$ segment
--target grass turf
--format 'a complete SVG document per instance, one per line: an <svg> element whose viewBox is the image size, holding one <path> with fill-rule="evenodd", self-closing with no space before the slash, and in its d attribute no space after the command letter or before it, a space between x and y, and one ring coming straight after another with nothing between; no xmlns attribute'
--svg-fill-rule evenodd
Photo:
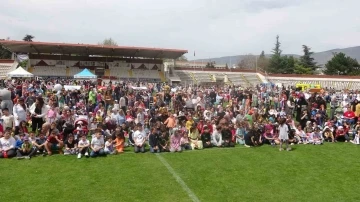
<svg viewBox="0 0 360 202"><path fill-rule="evenodd" d="M160 154L169 164L201 201L347 201L360 201L360 196L357 192L360 165L359 158L360 147L347 143L328 143L322 146L306 145L299 145L293 146L294 150L290 152L281 151L266 145L258 148L246 148L242 147L218 149L216 148L199 151L189 151L174 154L168 153ZM1 193L0 198L2 202L13 201L138 201L191 201L188 195L175 180L172 175L156 156L150 153L136 154L129 151L123 154L94 159L78 159L74 156L64 156L36 157L30 160L24 160L4 159L0 160Z"/></svg>

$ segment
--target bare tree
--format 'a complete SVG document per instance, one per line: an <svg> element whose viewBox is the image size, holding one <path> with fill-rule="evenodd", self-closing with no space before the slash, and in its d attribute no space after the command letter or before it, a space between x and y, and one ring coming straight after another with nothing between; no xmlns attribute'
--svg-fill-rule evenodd
<svg viewBox="0 0 360 202"><path fill-rule="evenodd" d="M252 55L253 54L249 54L244 56L243 57L239 63L238 62L238 67L244 69L255 69L256 67L256 58L257 60L256 56Z"/></svg>
<svg viewBox="0 0 360 202"><path fill-rule="evenodd" d="M104 39L103 42L99 42L98 45L113 46L118 46L117 42L111 38L106 38L108 39Z"/></svg>

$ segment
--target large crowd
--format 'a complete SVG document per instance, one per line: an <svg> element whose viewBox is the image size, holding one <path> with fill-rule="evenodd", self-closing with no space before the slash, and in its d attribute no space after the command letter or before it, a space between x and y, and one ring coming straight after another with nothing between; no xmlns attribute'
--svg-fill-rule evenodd
<svg viewBox="0 0 360 202"><path fill-rule="evenodd" d="M213 147L233 147L237 145L248 147L255 147L263 145L270 145L281 150L290 151L293 144L309 144L320 145L326 142L350 142L359 145L360 127L360 111L360 92L349 90L337 91L326 87L316 92L303 91L290 86L277 86L270 84L257 85L252 88L226 85L210 87L171 85L164 83L149 83L125 81L102 83L102 81L83 81L54 79L40 80L13 79L4 81L4 88L0 90L1 106L0 133L0 158L30 159L35 156L43 156L55 154L74 155L78 158L103 156L123 153L125 147L132 147L135 153L150 151L152 153L207 149Z"/></svg>

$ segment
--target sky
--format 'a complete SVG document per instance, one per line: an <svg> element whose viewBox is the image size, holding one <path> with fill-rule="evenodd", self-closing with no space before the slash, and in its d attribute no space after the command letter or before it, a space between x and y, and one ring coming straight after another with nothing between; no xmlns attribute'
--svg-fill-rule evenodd
<svg viewBox="0 0 360 202"><path fill-rule="evenodd" d="M187 59L200 59L247 54L259 54L263 50L269 54L274 46L276 35L280 35L281 49L288 54L302 54L302 45L308 45L316 52L324 51L337 48L344 48L360 45L360 16L358 12L360 5L360 0L211 0L99 0L0 0L0 39L21 40L27 33L35 36L35 41L96 44L111 36L119 45L149 47L183 49L188 50Z"/></svg>

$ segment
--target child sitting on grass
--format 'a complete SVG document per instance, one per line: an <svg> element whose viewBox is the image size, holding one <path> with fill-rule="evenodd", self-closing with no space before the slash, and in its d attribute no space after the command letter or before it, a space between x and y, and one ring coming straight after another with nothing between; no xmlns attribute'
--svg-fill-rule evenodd
<svg viewBox="0 0 360 202"><path fill-rule="evenodd" d="M190 150L192 149L191 147L187 133L185 132L183 136L183 138L182 136L180 141L182 150L182 151L186 150Z"/></svg>
<svg viewBox="0 0 360 202"><path fill-rule="evenodd" d="M308 137L305 132L304 129L303 131L301 125L298 125L297 129L296 130L296 136L298 139L299 143L307 144L308 142Z"/></svg>
<svg viewBox="0 0 360 202"><path fill-rule="evenodd" d="M39 134L37 138L35 138L35 133L32 132L30 135L33 147L33 149L40 153L44 156L47 154L46 151L45 147L46 139L45 135L42 133Z"/></svg>
<svg viewBox="0 0 360 202"><path fill-rule="evenodd" d="M144 131L143 130L142 125L143 124L139 123L137 125L137 130L133 133L134 147L134 152L136 153L140 152L144 153L145 151L145 145L146 135Z"/></svg>
<svg viewBox="0 0 360 202"><path fill-rule="evenodd" d="M74 140L74 136L71 134L69 134L68 137L67 141L65 143L64 155L73 155L77 154L78 150L76 140Z"/></svg>
<svg viewBox="0 0 360 202"><path fill-rule="evenodd" d="M10 158L15 156L16 155L15 148L16 141L15 140L12 136L11 138L11 132L7 130L4 132L4 136L1 138L0 139L0 158Z"/></svg>
<svg viewBox="0 0 360 202"><path fill-rule="evenodd" d="M236 143L242 145L244 145L245 128L239 123L237 124L236 125Z"/></svg>
<svg viewBox="0 0 360 202"><path fill-rule="evenodd" d="M316 145L319 145L323 143L323 138L319 127L316 127L314 132L312 132L309 138L309 143Z"/></svg>
<svg viewBox="0 0 360 202"><path fill-rule="evenodd" d="M16 151L17 153L17 159L21 159L26 158L24 159L29 159L36 154L36 149L34 149L32 145L30 139L29 141L29 137L24 137L24 141L21 147Z"/></svg>
<svg viewBox="0 0 360 202"><path fill-rule="evenodd" d="M125 139L124 134L118 127L115 131L116 137L114 141L115 145L115 149L116 153L123 153L124 151Z"/></svg>
<svg viewBox="0 0 360 202"><path fill-rule="evenodd" d="M181 132L178 130L173 130L174 133L171 135L170 140L170 152L180 152L182 151L181 146L181 138L179 133ZM209 140L209 144L211 144L210 142Z"/></svg>
<svg viewBox="0 0 360 202"><path fill-rule="evenodd" d="M360 128L358 128L356 134L354 135L354 139L350 141L354 144L355 144L359 145L360 143Z"/></svg>
<svg viewBox="0 0 360 202"><path fill-rule="evenodd" d="M154 127L153 129L152 127L152 132L150 134L148 138L149 140L150 152L153 153L159 153L161 152L159 146L159 139L158 132L156 127Z"/></svg>
<svg viewBox="0 0 360 202"><path fill-rule="evenodd" d="M105 142L105 146L104 151L106 154L115 154L115 152L112 138L110 137L105 138L108 140Z"/></svg>
<svg viewBox="0 0 360 202"><path fill-rule="evenodd" d="M89 157L89 152L88 154L89 150L90 144L89 140L87 140L86 135L82 135L84 136L81 136L79 141L78 144L78 150L79 152L77 158L80 159L84 154L87 157Z"/></svg>
<svg viewBox="0 0 360 202"><path fill-rule="evenodd" d="M104 151L104 138L103 138L101 129L97 129L95 132L95 139L94 137L91 141L91 145L90 146L92 150L90 154L91 157L104 156L107 154Z"/></svg>

